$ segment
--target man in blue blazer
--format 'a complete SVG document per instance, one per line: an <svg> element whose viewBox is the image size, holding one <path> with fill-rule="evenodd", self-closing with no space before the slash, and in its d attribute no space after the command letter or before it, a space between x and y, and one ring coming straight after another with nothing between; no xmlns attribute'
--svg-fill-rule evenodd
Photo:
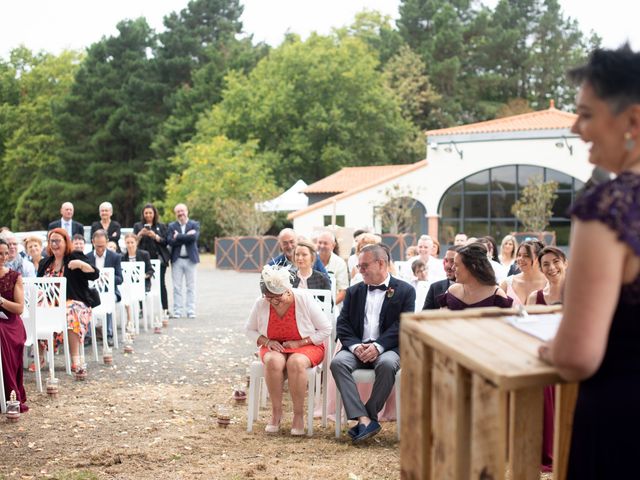
<svg viewBox="0 0 640 480"><path fill-rule="evenodd" d="M186 289L186 317L195 319L196 311L195 305L196 283L196 267L199 262L198 241L200 230L199 222L189 219L187 205L180 203L175 206L174 211L177 220L169 224L167 234L167 242L171 249L173 292L173 318L183 317L184 307L182 288L184 281Z"/></svg>
<svg viewBox="0 0 640 480"><path fill-rule="evenodd" d="M88 253L86 257L90 260L91 265L99 269L106 268L114 268L114 273L116 302L121 302L121 296L118 286L123 283L123 277L121 265L121 256L118 254L107 249L108 235L105 230L101 229L94 232L92 238L92 242L94 250ZM107 314L107 341L109 346L113 346L112 334L113 336L112 321L112 314ZM88 343L86 339L90 337L90 329L85 337L85 343Z"/></svg>
<svg viewBox="0 0 640 480"><path fill-rule="evenodd" d="M48 231L49 231L55 228L64 228L69 235L69 238L73 238L74 234L82 234L84 237L84 226L80 223L72 219L74 212L74 205L70 202L64 202L61 207L60 214L61 212L61 219L51 222L48 227Z"/></svg>
<svg viewBox="0 0 640 480"><path fill-rule="evenodd" d="M348 418L359 422L348 431L354 443L359 443L377 434L382 429L377 420L377 413L381 410L395 383L395 376L400 367L399 346L399 326L401 313L414 311L416 294L414 288L409 284L388 274L389 257L388 252L380 244L364 246L359 255L358 269L362 273L363 281L347 289L341 312L337 321L337 335L342 345L342 350L337 353L331 363L331 370L343 401ZM376 375L371 396L365 405L361 400L352 374L353 369L375 369Z"/></svg>

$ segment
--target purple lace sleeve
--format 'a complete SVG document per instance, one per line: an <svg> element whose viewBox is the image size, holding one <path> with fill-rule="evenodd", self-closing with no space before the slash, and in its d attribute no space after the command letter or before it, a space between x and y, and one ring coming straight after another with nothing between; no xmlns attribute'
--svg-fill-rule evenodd
<svg viewBox="0 0 640 480"><path fill-rule="evenodd" d="M640 176L626 171L613 180L593 187L579 198L570 209L571 215L583 221L599 221L615 232L620 240L630 246L635 253L640 256Z"/></svg>

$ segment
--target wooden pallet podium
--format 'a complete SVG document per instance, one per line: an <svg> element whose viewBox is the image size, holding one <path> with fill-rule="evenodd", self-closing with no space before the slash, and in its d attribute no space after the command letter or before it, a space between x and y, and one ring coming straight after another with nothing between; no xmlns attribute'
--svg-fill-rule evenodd
<svg viewBox="0 0 640 480"><path fill-rule="evenodd" d="M541 341L510 326L502 317L517 314L515 309L482 308L460 311L441 310L402 315L400 338L402 369L401 389L402 435L400 450L402 479L460 480L464 479L493 480L504 479L508 472L512 480L537 480L540 475L543 417L543 386L557 383L554 441L554 478L565 479L573 409L577 390L576 384L564 384L554 368L539 360L537 350ZM534 307L526 309L531 313L557 312L560 307Z"/></svg>

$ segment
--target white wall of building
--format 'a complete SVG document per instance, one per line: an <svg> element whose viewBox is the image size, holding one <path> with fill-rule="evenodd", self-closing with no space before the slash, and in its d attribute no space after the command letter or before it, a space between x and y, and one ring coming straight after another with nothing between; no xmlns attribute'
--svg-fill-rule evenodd
<svg viewBox="0 0 640 480"><path fill-rule="evenodd" d="M374 216L374 206L383 204L385 200L384 193L385 189L397 184L403 189L411 189L413 196L425 206L428 217L439 215L437 210L443 195L451 186L464 178L477 172L491 168L508 165L532 165L556 170L586 182L591 175L592 167L588 162L588 146L575 137L566 140L573 150L571 155L561 133L555 138L456 142L456 148L464 154L462 159L450 143L439 143L436 148L428 147L427 158L428 164L424 167L347 197L294 218L294 229L301 235L311 235L314 229L323 225L324 215L345 215L345 226L353 228L377 227ZM555 144L563 144L562 148Z"/></svg>

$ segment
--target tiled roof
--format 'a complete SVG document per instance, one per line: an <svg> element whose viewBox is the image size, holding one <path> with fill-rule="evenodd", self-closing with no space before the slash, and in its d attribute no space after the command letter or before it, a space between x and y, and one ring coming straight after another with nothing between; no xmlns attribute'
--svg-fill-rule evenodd
<svg viewBox="0 0 640 480"><path fill-rule="evenodd" d="M443 135L490 133L522 131L535 130L566 129L571 127L575 121L577 115L559 110L555 108L552 101L550 109L528 113L460 126L427 131L424 133L429 137Z"/></svg>
<svg viewBox="0 0 640 480"><path fill-rule="evenodd" d="M383 165L380 166L345 167L335 173L307 186L302 192L306 194L313 193L340 193L351 189L361 184L370 182L397 172L411 165Z"/></svg>
<svg viewBox="0 0 640 480"><path fill-rule="evenodd" d="M427 159L411 164L362 167L347 167L326 178L308 186L304 191L305 193L321 193L342 192L330 197L288 215L288 219L293 219L316 209L329 205L335 201L338 201L410 172L427 166ZM352 171L348 174L351 183L347 185L337 182L333 185L328 183L322 188L326 189L333 188L340 188L343 190L316 190L309 192L309 188L326 181L333 177L337 176L346 170Z"/></svg>

